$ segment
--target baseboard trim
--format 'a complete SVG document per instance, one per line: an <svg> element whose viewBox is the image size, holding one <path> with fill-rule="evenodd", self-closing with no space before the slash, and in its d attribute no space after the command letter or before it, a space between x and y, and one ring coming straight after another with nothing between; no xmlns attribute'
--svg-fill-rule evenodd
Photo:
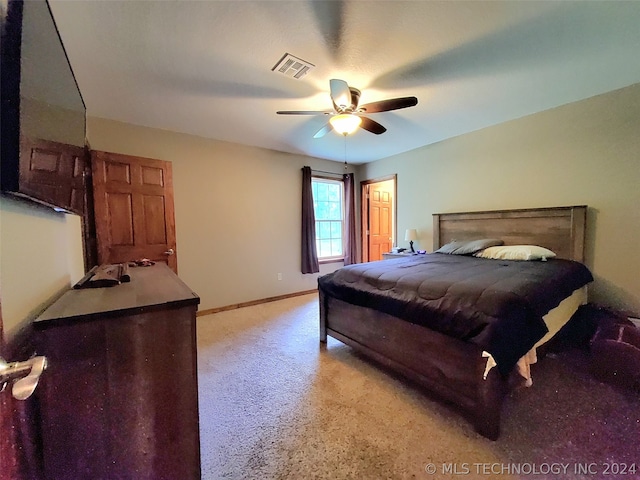
<svg viewBox="0 0 640 480"><path fill-rule="evenodd" d="M196 316L203 316L240 308L262 304L304 295L318 292L317 288L312 290L309 290L297 292L266 298L235 304L214 308L202 310L197 312Z"/></svg>

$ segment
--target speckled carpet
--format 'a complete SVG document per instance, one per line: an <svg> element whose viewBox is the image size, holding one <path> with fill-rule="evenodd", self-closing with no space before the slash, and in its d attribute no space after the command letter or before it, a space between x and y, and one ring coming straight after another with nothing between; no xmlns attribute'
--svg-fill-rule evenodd
<svg viewBox="0 0 640 480"><path fill-rule="evenodd" d="M330 337L326 348L318 343L318 295L312 294L198 318L198 352L202 479L365 479L524 478L548 479L599 478L640 479L640 399L635 395L596 381L586 370L584 354L576 351L542 359L533 369L534 387L511 392L504 405L501 437L495 443L479 436L459 414L428 397L423 390L356 354L353 350Z"/></svg>

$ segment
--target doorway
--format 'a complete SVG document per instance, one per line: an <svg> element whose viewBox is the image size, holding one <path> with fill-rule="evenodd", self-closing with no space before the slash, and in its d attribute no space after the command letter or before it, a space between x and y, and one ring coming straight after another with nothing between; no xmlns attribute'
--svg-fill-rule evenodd
<svg viewBox="0 0 640 480"><path fill-rule="evenodd" d="M362 262L382 260L382 254L390 251L396 242L396 199L397 175L392 175L383 178L361 181L362 228Z"/></svg>

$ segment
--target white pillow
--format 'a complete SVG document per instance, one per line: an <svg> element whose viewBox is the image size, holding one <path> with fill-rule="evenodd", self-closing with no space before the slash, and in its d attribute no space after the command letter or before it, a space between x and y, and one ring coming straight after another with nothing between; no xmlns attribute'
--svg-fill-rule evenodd
<svg viewBox="0 0 640 480"><path fill-rule="evenodd" d="M539 246L531 245L510 245L508 246L497 246L489 247L475 254L476 257L493 259L510 260L540 260L545 261L549 258L556 257L556 254L550 250Z"/></svg>

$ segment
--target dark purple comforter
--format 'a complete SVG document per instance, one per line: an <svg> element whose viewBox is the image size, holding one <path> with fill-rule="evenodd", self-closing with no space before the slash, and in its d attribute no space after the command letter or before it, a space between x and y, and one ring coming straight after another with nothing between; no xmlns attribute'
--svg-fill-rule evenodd
<svg viewBox="0 0 640 480"><path fill-rule="evenodd" d="M428 327L444 334L474 343L493 355L502 374L506 375L520 358L534 346L548 331L542 318L575 290L593 281L592 275L583 264L568 260L552 259L548 261L511 261L484 259L466 256L435 253L347 266L318 279L319 288L328 295L346 302L379 310L410 322Z"/></svg>

